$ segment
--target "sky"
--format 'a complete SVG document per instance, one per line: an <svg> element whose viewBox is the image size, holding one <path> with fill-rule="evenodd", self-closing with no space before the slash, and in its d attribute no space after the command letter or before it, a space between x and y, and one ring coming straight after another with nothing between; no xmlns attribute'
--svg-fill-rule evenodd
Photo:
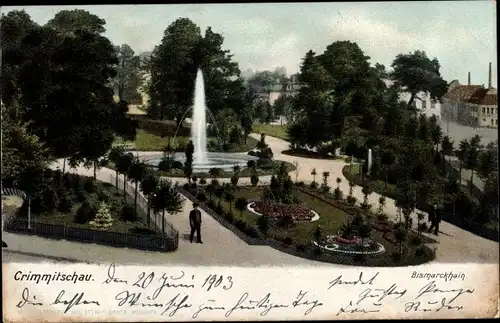
<svg viewBox="0 0 500 323"><path fill-rule="evenodd" d="M373 2L319 3L201 4L149 5L43 6L13 7L2 7L2 12L24 9L36 23L44 24L60 10L80 8L102 17L106 22L106 36L115 44L127 43L138 53L150 51L159 43L167 26L177 19L183 17L189 18L201 28L202 32L209 26L224 37L224 48L230 50L241 69L270 70L283 65L289 74L296 73L305 54L310 49L320 54L334 41L349 40L357 43L374 64L378 62L389 67L396 55L424 49L431 58L437 57L441 65L441 75L449 82L456 79L467 85L467 73L471 72L472 84L488 84L488 64L492 61L492 83L496 87L497 56L496 31L496 7L493 1L479 0L473 1Z"/></svg>

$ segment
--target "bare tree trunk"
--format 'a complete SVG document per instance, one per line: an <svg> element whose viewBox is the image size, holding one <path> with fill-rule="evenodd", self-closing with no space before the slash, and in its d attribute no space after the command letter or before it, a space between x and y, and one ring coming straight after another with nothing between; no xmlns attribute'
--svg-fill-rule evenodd
<svg viewBox="0 0 500 323"><path fill-rule="evenodd" d="M66 158L63 158L63 167L62 172L64 175L65 171L66 163Z"/></svg>
<svg viewBox="0 0 500 323"><path fill-rule="evenodd" d="M93 163L93 175L95 181L96 179L97 163L96 159Z"/></svg>

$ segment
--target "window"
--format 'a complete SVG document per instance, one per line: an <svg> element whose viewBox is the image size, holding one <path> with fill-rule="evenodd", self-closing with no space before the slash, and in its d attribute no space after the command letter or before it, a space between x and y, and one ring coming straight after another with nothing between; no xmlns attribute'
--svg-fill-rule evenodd
<svg viewBox="0 0 500 323"><path fill-rule="evenodd" d="M426 110L427 106L427 102L424 100L420 101L422 102L422 110Z"/></svg>
<svg viewBox="0 0 500 323"><path fill-rule="evenodd" d="M486 114L486 108L483 107L482 109L482 113L485 114Z"/></svg>

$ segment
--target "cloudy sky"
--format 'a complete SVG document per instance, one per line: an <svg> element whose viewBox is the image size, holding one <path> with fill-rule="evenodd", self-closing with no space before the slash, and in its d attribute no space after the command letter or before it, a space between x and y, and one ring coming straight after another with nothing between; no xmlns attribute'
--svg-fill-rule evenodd
<svg viewBox="0 0 500 323"><path fill-rule="evenodd" d="M438 58L442 66L441 73L447 81L457 79L463 84L467 82L467 72L471 72L472 84L488 84L488 62L493 64L493 84L496 88L497 53L496 34L496 7L494 1L467 1L344 3L204 4L169 5L59 6L2 7L2 12L24 8L36 22L44 24L60 10L78 8L87 10L106 20L106 36L116 44L128 43L138 53L151 50L161 39L165 28L177 18L188 17L204 30L208 26L225 37L225 48L231 50L241 69L272 69L278 66L285 66L289 74L297 72L302 56L310 49L318 53L323 52L328 44L340 40L349 40L357 42L363 51L370 57L373 64L377 62L389 66L396 55L419 49L425 50L429 56Z"/></svg>

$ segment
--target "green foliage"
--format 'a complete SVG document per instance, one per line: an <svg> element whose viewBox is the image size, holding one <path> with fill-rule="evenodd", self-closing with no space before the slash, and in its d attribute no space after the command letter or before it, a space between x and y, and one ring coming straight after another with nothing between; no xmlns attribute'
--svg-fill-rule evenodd
<svg viewBox="0 0 500 323"><path fill-rule="evenodd" d="M137 216L135 211L135 207L134 206L129 204L130 203L125 203L121 206L120 213L120 218L124 221L128 221L133 222L137 220Z"/></svg>
<svg viewBox="0 0 500 323"><path fill-rule="evenodd" d="M95 200L91 199L86 199L82 204L77 211L74 221L80 224L84 224L88 222L94 218L98 210L98 206Z"/></svg>
<svg viewBox="0 0 500 323"><path fill-rule="evenodd" d="M63 194L65 195L62 195L59 201L58 210L64 213L67 213L71 211L72 207L72 202L70 198L67 194Z"/></svg>
<svg viewBox="0 0 500 323"><path fill-rule="evenodd" d="M96 191L96 187L95 182L93 178L92 178L89 177L84 180L84 184L83 186L85 191L89 193L92 193Z"/></svg>
<svg viewBox="0 0 500 323"><path fill-rule="evenodd" d="M93 220L89 221L89 225L95 229L100 230L105 230L109 228L113 225L113 220L110 214L109 209L106 203L102 201L96 215L95 216Z"/></svg>
<svg viewBox="0 0 500 323"><path fill-rule="evenodd" d="M257 220L257 222L256 223L258 228L264 235L266 237L269 230L269 219L267 216L263 215L261 215Z"/></svg>
<svg viewBox="0 0 500 323"><path fill-rule="evenodd" d="M235 208L240 211L240 215L242 218L242 212L246 210L248 203L248 202L245 198L241 197L240 197L236 199L235 204Z"/></svg>

